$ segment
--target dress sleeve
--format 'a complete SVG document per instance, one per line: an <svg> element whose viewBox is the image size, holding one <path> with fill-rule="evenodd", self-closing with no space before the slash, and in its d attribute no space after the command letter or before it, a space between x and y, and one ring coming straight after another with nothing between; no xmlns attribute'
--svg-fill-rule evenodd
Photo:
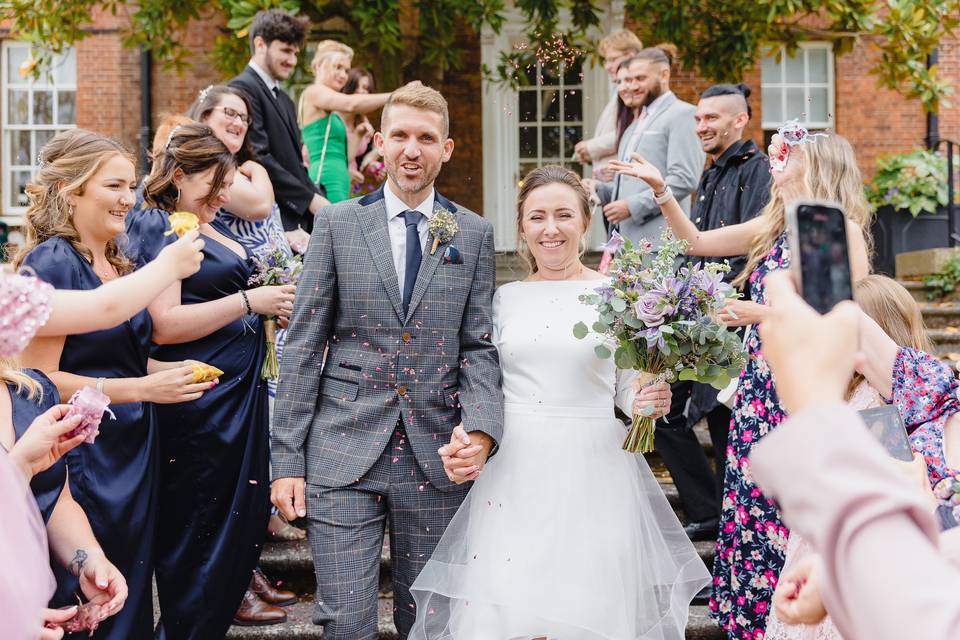
<svg viewBox="0 0 960 640"><path fill-rule="evenodd" d="M626 370L616 369L616 393L615 398L616 406L620 408L628 417L633 418L633 404L636 393L634 384L639 374L636 370Z"/></svg>
<svg viewBox="0 0 960 640"><path fill-rule="evenodd" d="M501 333L500 329L501 323L501 316L502 294L500 289L497 289L493 297L492 306L493 331L492 338L492 342L499 352L501 346L500 339Z"/></svg>
<svg viewBox="0 0 960 640"><path fill-rule="evenodd" d="M153 207L132 212L127 215L125 240L121 243L121 248L124 252L135 264L139 268L156 258L163 248L177 240L177 236L173 234L164 235L170 228L167 212Z"/></svg>
<svg viewBox="0 0 960 640"><path fill-rule="evenodd" d="M80 266L79 262L82 258L73 249L67 240L59 237L53 237L43 242L30 251L25 258L21 267L21 273L31 274L48 283L57 289L83 289L80 279Z"/></svg>

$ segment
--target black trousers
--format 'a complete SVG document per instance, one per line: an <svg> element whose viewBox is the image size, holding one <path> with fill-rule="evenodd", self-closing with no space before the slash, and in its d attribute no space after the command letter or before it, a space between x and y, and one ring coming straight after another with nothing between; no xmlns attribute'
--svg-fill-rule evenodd
<svg viewBox="0 0 960 640"><path fill-rule="evenodd" d="M719 518L725 469L725 456L731 413L730 409L720 403L705 414L714 451L714 468L712 469L708 458L695 433L685 412L693 390L693 382L681 381L671 385L673 396L670 413L658 422L655 437L655 448L663 460L675 483L682 507L689 521L702 522Z"/></svg>

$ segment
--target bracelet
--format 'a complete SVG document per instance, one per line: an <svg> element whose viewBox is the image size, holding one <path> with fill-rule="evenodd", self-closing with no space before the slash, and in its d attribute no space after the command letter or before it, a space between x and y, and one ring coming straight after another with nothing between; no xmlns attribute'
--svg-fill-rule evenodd
<svg viewBox="0 0 960 640"><path fill-rule="evenodd" d="M248 298L246 291L240 288L239 293L242 299L242 303L245 309L247 315L254 314Z"/></svg>
<svg viewBox="0 0 960 640"><path fill-rule="evenodd" d="M95 387L97 392L99 393L103 393L103 387L105 382L105 378L100 376L97 380Z"/></svg>
<svg viewBox="0 0 960 640"><path fill-rule="evenodd" d="M663 205L667 203L673 196L672 191L668 185L666 185L664 191L659 194L655 193L653 194L654 200L658 205Z"/></svg>

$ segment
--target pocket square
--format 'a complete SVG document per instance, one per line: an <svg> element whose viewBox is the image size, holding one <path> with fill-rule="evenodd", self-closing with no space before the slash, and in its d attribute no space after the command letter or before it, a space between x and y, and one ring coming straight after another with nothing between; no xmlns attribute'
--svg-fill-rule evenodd
<svg viewBox="0 0 960 640"><path fill-rule="evenodd" d="M463 264L463 259L458 249L452 245L448 245L445 250L441 261L445 264L454 264L456 265Z"/></svg>

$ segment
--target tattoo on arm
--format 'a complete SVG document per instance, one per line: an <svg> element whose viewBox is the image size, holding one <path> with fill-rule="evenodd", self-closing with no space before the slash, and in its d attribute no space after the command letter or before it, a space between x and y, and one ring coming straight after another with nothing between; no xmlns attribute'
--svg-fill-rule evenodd
<svg viewBox="0 0 960 640"><path fill-rule="evenodd" d="M88 553L81 549L78 549L74 557L70 562L68 566L69 571L74 575L79 576L82 570L84 565L88 558Z"/></svg>

